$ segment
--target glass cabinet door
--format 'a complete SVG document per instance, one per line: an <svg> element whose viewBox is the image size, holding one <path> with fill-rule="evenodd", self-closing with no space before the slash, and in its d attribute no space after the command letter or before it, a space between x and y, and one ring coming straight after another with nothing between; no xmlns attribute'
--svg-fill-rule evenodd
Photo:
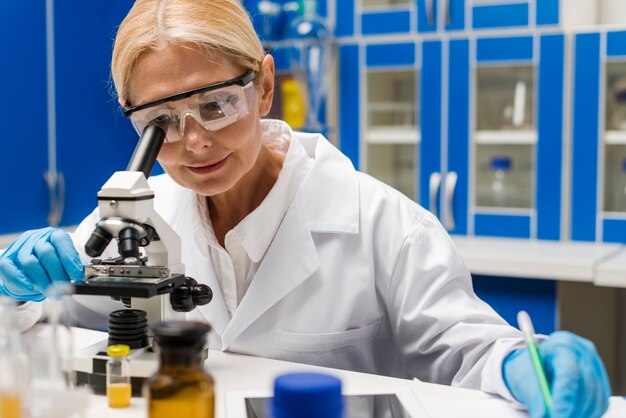
<svg viewBox="0 0 626 418"><path fill-rule="evenodd" d="M610 62L606 64L605 109L604 161L604 212L626 212L626 62Z"/></svg>
<svg viewBox="0 0 626 418"><path fill-rule="evenodd" d="M417 85L418 73L413 69L400 69L398 70L371 70L366 72L365 125L363 138L365 151L365 170L371 175L399 190L413 200L417 200L417 170L419 134L417 115L417 98L418 92Z"/></svg>
<svg viewBox="0 0 626 418"><path fill-rule="evenodd" d="M533 180L535 148L537 141L537 133L535 125L535 78L533 65L518 65L514 66L478 67L476 70L475 175L475 206L480 207L509 208L529 209L533 207Z"/></svg>

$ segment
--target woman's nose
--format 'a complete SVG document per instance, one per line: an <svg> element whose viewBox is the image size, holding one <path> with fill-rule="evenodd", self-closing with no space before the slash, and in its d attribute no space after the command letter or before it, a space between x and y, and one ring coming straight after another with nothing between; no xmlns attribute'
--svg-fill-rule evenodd
<svg viewBox="0 0 626 418"><path fill-rule="evenodd" d="M181 124L180 131L181 137L188 149L203 148L208 147L212 145L211 134L203 125L201 121L196 118L198 117L190 113L186 113L181 119Z"/></svg>

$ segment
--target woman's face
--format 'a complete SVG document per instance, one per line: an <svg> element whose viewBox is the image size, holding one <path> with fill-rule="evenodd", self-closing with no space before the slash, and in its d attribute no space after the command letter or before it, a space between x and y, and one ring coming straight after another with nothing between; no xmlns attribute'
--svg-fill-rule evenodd
<svg viewBox="0 0 626 418"><path fill-rule="evenodd" d="M242 179L254 166L261 148L261 136L260 117L269 113L273 91L273 61L268 55L263 62L264 76L259 88L255 89L255 100L250 112L232 124L216 131L208 131L192 117L186 117L182 139L171 143L164 143L157 159L166 172L179 184L205 196L212 196L228 191ZM136 106L178 93L229 80L240 76L245 72L217 54L209 59L205 52L193 46L182 46L173 44L156 50L151 50L140 56L134 68L129 81L129 102Z"/></svg>

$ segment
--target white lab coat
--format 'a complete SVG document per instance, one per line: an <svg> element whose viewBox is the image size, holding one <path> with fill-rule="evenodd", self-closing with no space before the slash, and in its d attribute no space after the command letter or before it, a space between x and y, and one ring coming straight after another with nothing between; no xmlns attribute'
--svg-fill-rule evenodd
<svg viewBox="0 0 626 418"><path fill-rule="evenodd" d="M150 178L155 195L155 208L182 238L183 258L187 275L211 287L214 292L214 301L188 314L188 318L208 321L213 327L209 340L213 349L332 367L474 388L509 396L501 378L501 360L512 348L521 346L520 334L473 294L470 276L451 240L433 215L398 192L367 175L355 171L350 161L321 135L294 133L293 140L301 141L314 162L289 208L248 290L233 316L229 318L201 229L193 192L177 185L166 175ZM86 327L106 328L106 313L121 306L106 298L83 296L79 316ZM82 249L99 216L94 211L79 227L73 236L78 249Z"/></svg>

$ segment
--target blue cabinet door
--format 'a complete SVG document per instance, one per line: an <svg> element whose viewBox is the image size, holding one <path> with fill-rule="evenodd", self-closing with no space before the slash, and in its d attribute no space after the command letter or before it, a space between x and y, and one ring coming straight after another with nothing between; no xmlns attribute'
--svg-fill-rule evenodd
<svg viewBox="0 0 626 418"><path fill-rule="evenodd" d="M115 30L133 4L131 0L113 2L106 0L88 1L73 0L56 3L55 18L57 146L58 170L63 174L65 182L65 200L61 225L72 225L79 222L97 206L96 193L114 171L124 170L132 154L137 138L131 125L121 112L110 77L110 63Z"/></svg>
<svg viewBox="0 0 626 418"><path fill-rule="evenodd" d="M3 129L3 150L0 154L0 188L4 204L0 205L0 233L12 233L47 225L48 198L44 175L47 169L48 148L47 141L46 72L46 25L45 2L26 2L19 0L9 0L4 2L0 14L0 37L4 40L0 45L0 53L3 63L0 67L0 76L3 81L3 91L4 99L0 106L5 119L5 125Z"/></svg>
<svg viewBox="0 0 626 418"><path fill-rule="evenodd" d="M535 238L557 240L561 237L560 224L562 179L561 175L563 130L564 34L545 34L543 35L510 37L506 38L480 38L476 40L475 53L476 70L492 67L509 68L513 66L521 66L532 67L534 72L534 90L530 92L536 100L532 113L536 121L532 130L536 131L536 144L533 139L521 146L532 146L531 157L531 171L529 207L523 210L491 209L487 210L474 206L470 207L470 219L474 234L479 235L518 238ZM478 131L474 131L474 142L479 143ZM471 158L478 159L476 152L470 151ZM475 191L480 187L476 182L472 185ZM507 139L501 146L512 145ZM474 113L481 110L473 109Z"/></svg>
<svg viewBox="0 0 626 418"><path fill-rule="evenodd" d="M574 81L572 123L572 156L571 235L574 240L626 243L626 197L624 193L624 185L626 153L626 131L623 121L624 97L622 92L626 74L626 31L611 31L600 33L582 33L574 35L573 67Z"/></svg>
<svg viewBox="0 0 626 418"><path fill-rule="evenodd" d="M499 0L497 1L475 1L472 6L471 15L473 29L496 29L513 28L555 25L559 24L560 5L558 0Z"/></svg>

